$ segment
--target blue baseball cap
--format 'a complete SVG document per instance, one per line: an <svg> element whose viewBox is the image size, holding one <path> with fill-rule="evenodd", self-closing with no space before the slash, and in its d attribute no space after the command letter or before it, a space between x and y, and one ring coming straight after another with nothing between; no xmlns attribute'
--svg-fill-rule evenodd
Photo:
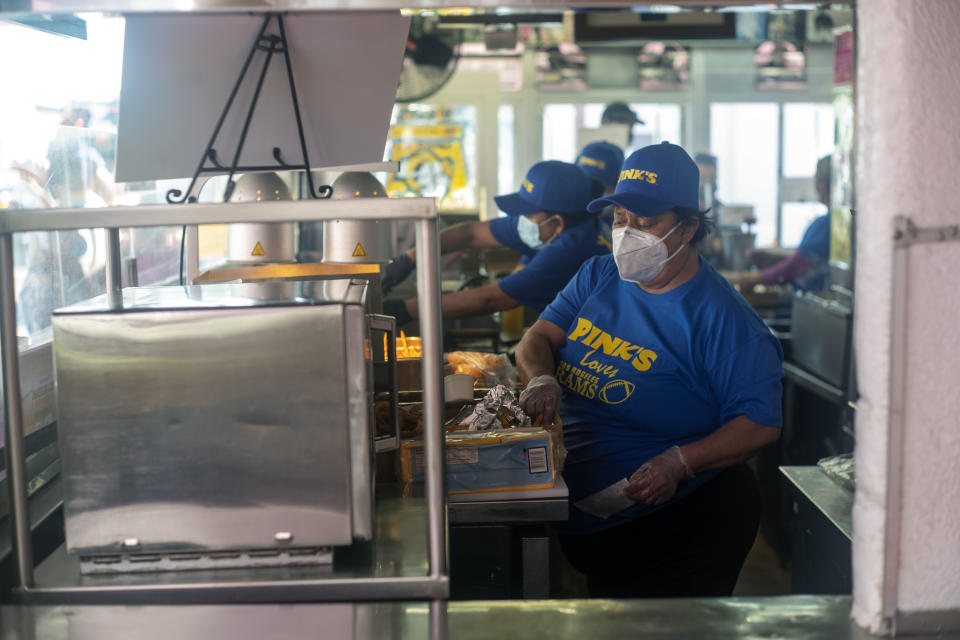
<svg viewBox="0 0 960 640"><path fill-rule="evenodd" d="M605 141L588 143L581 151L575 163L579 167L593 179L598 180L606 186L616 184L624 158L624 154L620 147Z"/></svg>
<svg viewBox="0 0 960 640"><path fill-rule="evenodd" d="M695 209L699 208L699 169L693 160L681 147L665 141L660 144L647 146L632 153L623 164L614 194L594 200L588 204L588 211L596 212L611 204L617 205L638 216L649 217L658 215L678 206Z"/></svg>
<svg viewBox="0 0 960 640"><path fill-rule="evenodd" d="M507 215L527 215L540 211L547 211L557 213L575 213L585 211L592 196L590 178L574 164L554 160L538 162L529 169L517 192L494 197L496 205Z"/></svg>

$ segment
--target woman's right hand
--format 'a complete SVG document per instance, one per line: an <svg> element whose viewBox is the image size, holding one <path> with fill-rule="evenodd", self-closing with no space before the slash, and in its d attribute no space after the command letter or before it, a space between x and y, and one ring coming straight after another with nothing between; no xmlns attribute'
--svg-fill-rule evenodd
<svg viewBox="0 0 960 640"><path fill-rule="evenodd" d="M560 385L552 375L540 375L531 379L520 396L519 400L521 407L527 414L535 419L539 415L543 415L543 424L550 424L560 406L562 391Z"/></svg>

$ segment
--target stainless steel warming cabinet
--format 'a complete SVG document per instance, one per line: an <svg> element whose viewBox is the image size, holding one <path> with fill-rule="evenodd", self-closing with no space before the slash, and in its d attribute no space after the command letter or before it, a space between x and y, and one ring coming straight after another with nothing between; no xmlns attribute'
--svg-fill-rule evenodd
<svg viewBox="0 0 960 640"><path fill-rule="evenodd" d="M374 454L371 323L364 309L365 281L339 280L124 289L122 306L112 308L106 296L56 311L53 321L67 550L80 557L84 573L319 563L331 561L331 547L371 538Z"/></svg>

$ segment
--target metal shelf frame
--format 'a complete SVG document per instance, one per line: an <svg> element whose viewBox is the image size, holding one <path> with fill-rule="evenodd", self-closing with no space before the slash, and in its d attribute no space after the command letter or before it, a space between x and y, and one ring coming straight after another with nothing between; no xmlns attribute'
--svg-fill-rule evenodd
<svg viewBox="0 0 960 640"><path fill-rule="evenodd" d="M314 200L249 203L165 205L76 209L11 210L0 215L0 339L5 407L5 450L11 510L11 534L17 569L16 595L22 602L101 603L136 601L191 602L197 599L218 600L270 601L407 599L442 600L450 596L446 549L446 500L444 463L442 359L438 219L435 202L432 198L360 198L349 200ZM106 267L108 300L117 307L122 304L120 270L119 229L128 227L277 222L314 222L327 220L384 221L412 220L416 223L418 260L417 287L423 353L422 380L424 399L425 486L427 518L427 574L421 577L328 578L178 585L35 587L28 506L13 263L13 234L23 232L105 228L107 235Z"/></svg>

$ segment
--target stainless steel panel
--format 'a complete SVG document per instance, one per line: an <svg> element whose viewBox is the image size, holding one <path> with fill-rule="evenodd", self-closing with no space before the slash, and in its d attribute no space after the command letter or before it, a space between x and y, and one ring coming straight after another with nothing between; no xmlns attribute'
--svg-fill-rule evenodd
<svg viewBox="0 0 960 640"><path fill-rule="evenodd" d="M462 502L453 501L448 503L448 517L451 524L506 523L515 523L534 522L539 523L565 521L569 516L568 497L553 497L547 498L478 501Z"/></svg>
<svg viewBox="0 0 960 640"><path fill-rule="evenodd" d="M550 594L550 577L549 538L545 537L524 537L521 541L522 563L522 591L524 599L548 598Z"/></svg>
<svg viewBox="0 0 960 640"><path fill-rule="evenodd" d="M346 386L344 400L346 405L350 452L350 487L353 536L359 539L370 539L373 533L372 510L372 500L375 469L373 439L373 422L370 415L373 402L371 363L365 356L364 342L368 332L364 313L361 307L354 305L343 308L345 365L343 379Z"/></svg>
<svg viewBox="0 0 960 640"><path fill-rule="evenodd" d="M82 229L89 228L241 223L246 222L267 222L318 221L338 219L377 220L401 220L405 219L436 220L436 214L434 198L359 198L351 200L312 200L241 203L191 204L187 206L151 205L128 207L42 209L28 210L8 210L0 218L0 234L29 231Z"/></svg>
<svg viewBox="0 0 960 640"><path fill-rule="evenodd" d="M342 640L407 639L426 640L476 640L493 638L610 639L632 638L732 640L746 638L791 638L795 640L846 640L869 637L855 628L850 620L850 596L794 596L760 598L617 600L482 601L438 603L396 602L341 605L312 603L250 606L210 605L122 607L75 606L71 607L0 606L0 636L13 639L84 640L146 639L217 640L252 637L268 637L281 640L321 637ZM353 634L342 606L354 609ZM957 638L956 634L944 632L936 637Z"/></svg>
<svg viewBox="0 0 960 640"><path fill-rule="evenodd" d="M392 259L392 226L373 221L364 222L351 220L335 220L325 222L323 226L323 262L334 263L389 263Z"/></svg>
<svg viewBox="0 0 960 640"><path fill-rule="evenodd" d="M185 224L263 221L264 207L235 205L227 211L223 205L171 207L161 205L139 208L69 209L30 211L23 215L12 212L0 217L0 263L12 265L12 233L44 229L72 229L108 226L155 226L161 224ZM374 579L342 594L336 585L328 591L341 597L363 594L367 597L377 597L379 583L385 581L384 590L392 593L413 587L408 597L446 598L449 592L444 559L445 539L443 475L442 463L428 464L427 484L429 496L427 514L430 575L422 579ZM416 219L420 249L436 246L437 216L433 198L380 199L381 204L367 204L359 200L338 202L335 207L306 202L282 209L288 220L321 220L349 217L357 219ZM0 309L3 321L0 336L6 355L3 363L5 392L14 399L6 407L5 436L9 442L19 442L23 436L21 407L15 393L10 393L9 381L19 379L18 360L8 354L16 352L14 285L12 267L0 269ZM20 571L18 591L25 596L38 595L33 588L33 567L29 536L17 535L13 541ZM437 277L428 276L418 280L422 316L439 318L440 288ZM442 426L438 416L426 415L427 459L443 460ZM12 532L19 532L28 522L26 513L22 513L27 503L25 487L11 489L13 507ZM48 588L43 591L55 602L65 594L73 594L79 599L96 599L104 593L113 594L114 590L90 594L86 588ZM424 336L424 353L435 356L439 366L440 336L435 331ZM424 271L437 274L438 256L435 250L424 253ZM441 391L426 389L425 405L443 406ZM12 445L7 449L14 473L23 463L23 455ZM439 377L428 373L424 377L430 381ZM246 594L254 598L255 588ZM422 597L412 592L421 589ZM281 209L270 207L274 214ZM431 321L429 329L437 329Z"/></svg>
<svg viewBox="0 0 960 640"><path fill-rule="evenodd" d="M125 298L139 299L147 306L127 308L121 313L90 313L90 305L54 315L54 329L67 542L71 553L162 552L348 544L351 538L349 410L343 399L357 394L358 376L343 376L347 368L347 307L340 304L277 306L276 288L256 285L217 285L237 294L214 299L208 287L179 288L168 291L125 290ZM156 309L157 299L171 296L204 308ZM292 532L292 541L274 539L278 532ZM255 300L249 293L257 288L264 294Z"/></svg>
<svg viewBox="0 0 960 640"><path fill-rule="evenodd" d="M292 222L281 224L234 224L228 226L228 260L233 263L259 263L294 262L296 258L295 226Z"/></svg>
<svg viewBox="0 0 960 640"><path fill-rule="evenodd" d="M33 585L33 559L28 506L24 432L20 378L15 297L13 240L11 235L1 235L0 240L0 356L2 360L2 384L4 401L4 452L11 509L11 535L16 556L17 575L21 586L28 587Z"/></svg>
<svg viewBox="0 0 960 640"><path fill-rule="evenodd" d="M462 0L276 0L269 2L261 0L1 0L0 13L19 15L34 13L44 14L95 11L132 13L143 12L257 12L280 11L286 12L353 9L362 10L393 8L399 9L414 8L464 7ZM567 9L572 5L568 0L513 0L509 6L514 8L555 9ZM575 4L581 7L593 5L601 7L624 6L636 6L636 0L581 0ZM468 6L498 8L504 6L501 0L471 0ZM683 5L717 5L716 0L684 0ZM756 0L725 0L722 5L757 5ZM350 165L355 170L368 166L364 165ZM333 167L329 170L336 170L340 167Z"/></svg>
<svg viewBox="0 0 960 640"><path fill-rule="evenodd" d="M225 571L201 570L146 574L95 576L80 574L79 558L68 556L63 546L37 567L37 587L21 594L21 601L35 603L172 604L226 603L424 599L449 597L449 584L446 577L427 577L426 505L423 499L399 498L399 487L388 485L380 490L376 503L375 536L370 545L363 545L338 556L333 567L268 567Z"/></svg>
<svg viewBox="0 0 960 640"><path fill-rule="evenodd" d="M853 503L853 493L845 489L829 478L818 466L781 466L780 470L787 480L829 519L833 524L847 539L852 541L853 531L852 513Z"/></svg>
<svg viewBox="0 0 960 640"><path fill-rule="evenodd" d="M263 307L336 303L364 305L366 297L366 283L362 280L347 278L335 280L289 281L271 281L256 283L232 284L213 284L173 287L127 288L123 290L122 308L114 310L104 294L56 311L59 315L115 312L122 313L141 313L147 311L173 311L177 310Z"/></svg>
<svg viewBox="0 0 960 640"><path fill-rule="evenodd" d="M850 309L834 299L833 293L815 293L807 292L794 298L792 308L792 357L795 362L822 379L842 389L846 388L849 368L852 327L852 317Z"/></svg>

